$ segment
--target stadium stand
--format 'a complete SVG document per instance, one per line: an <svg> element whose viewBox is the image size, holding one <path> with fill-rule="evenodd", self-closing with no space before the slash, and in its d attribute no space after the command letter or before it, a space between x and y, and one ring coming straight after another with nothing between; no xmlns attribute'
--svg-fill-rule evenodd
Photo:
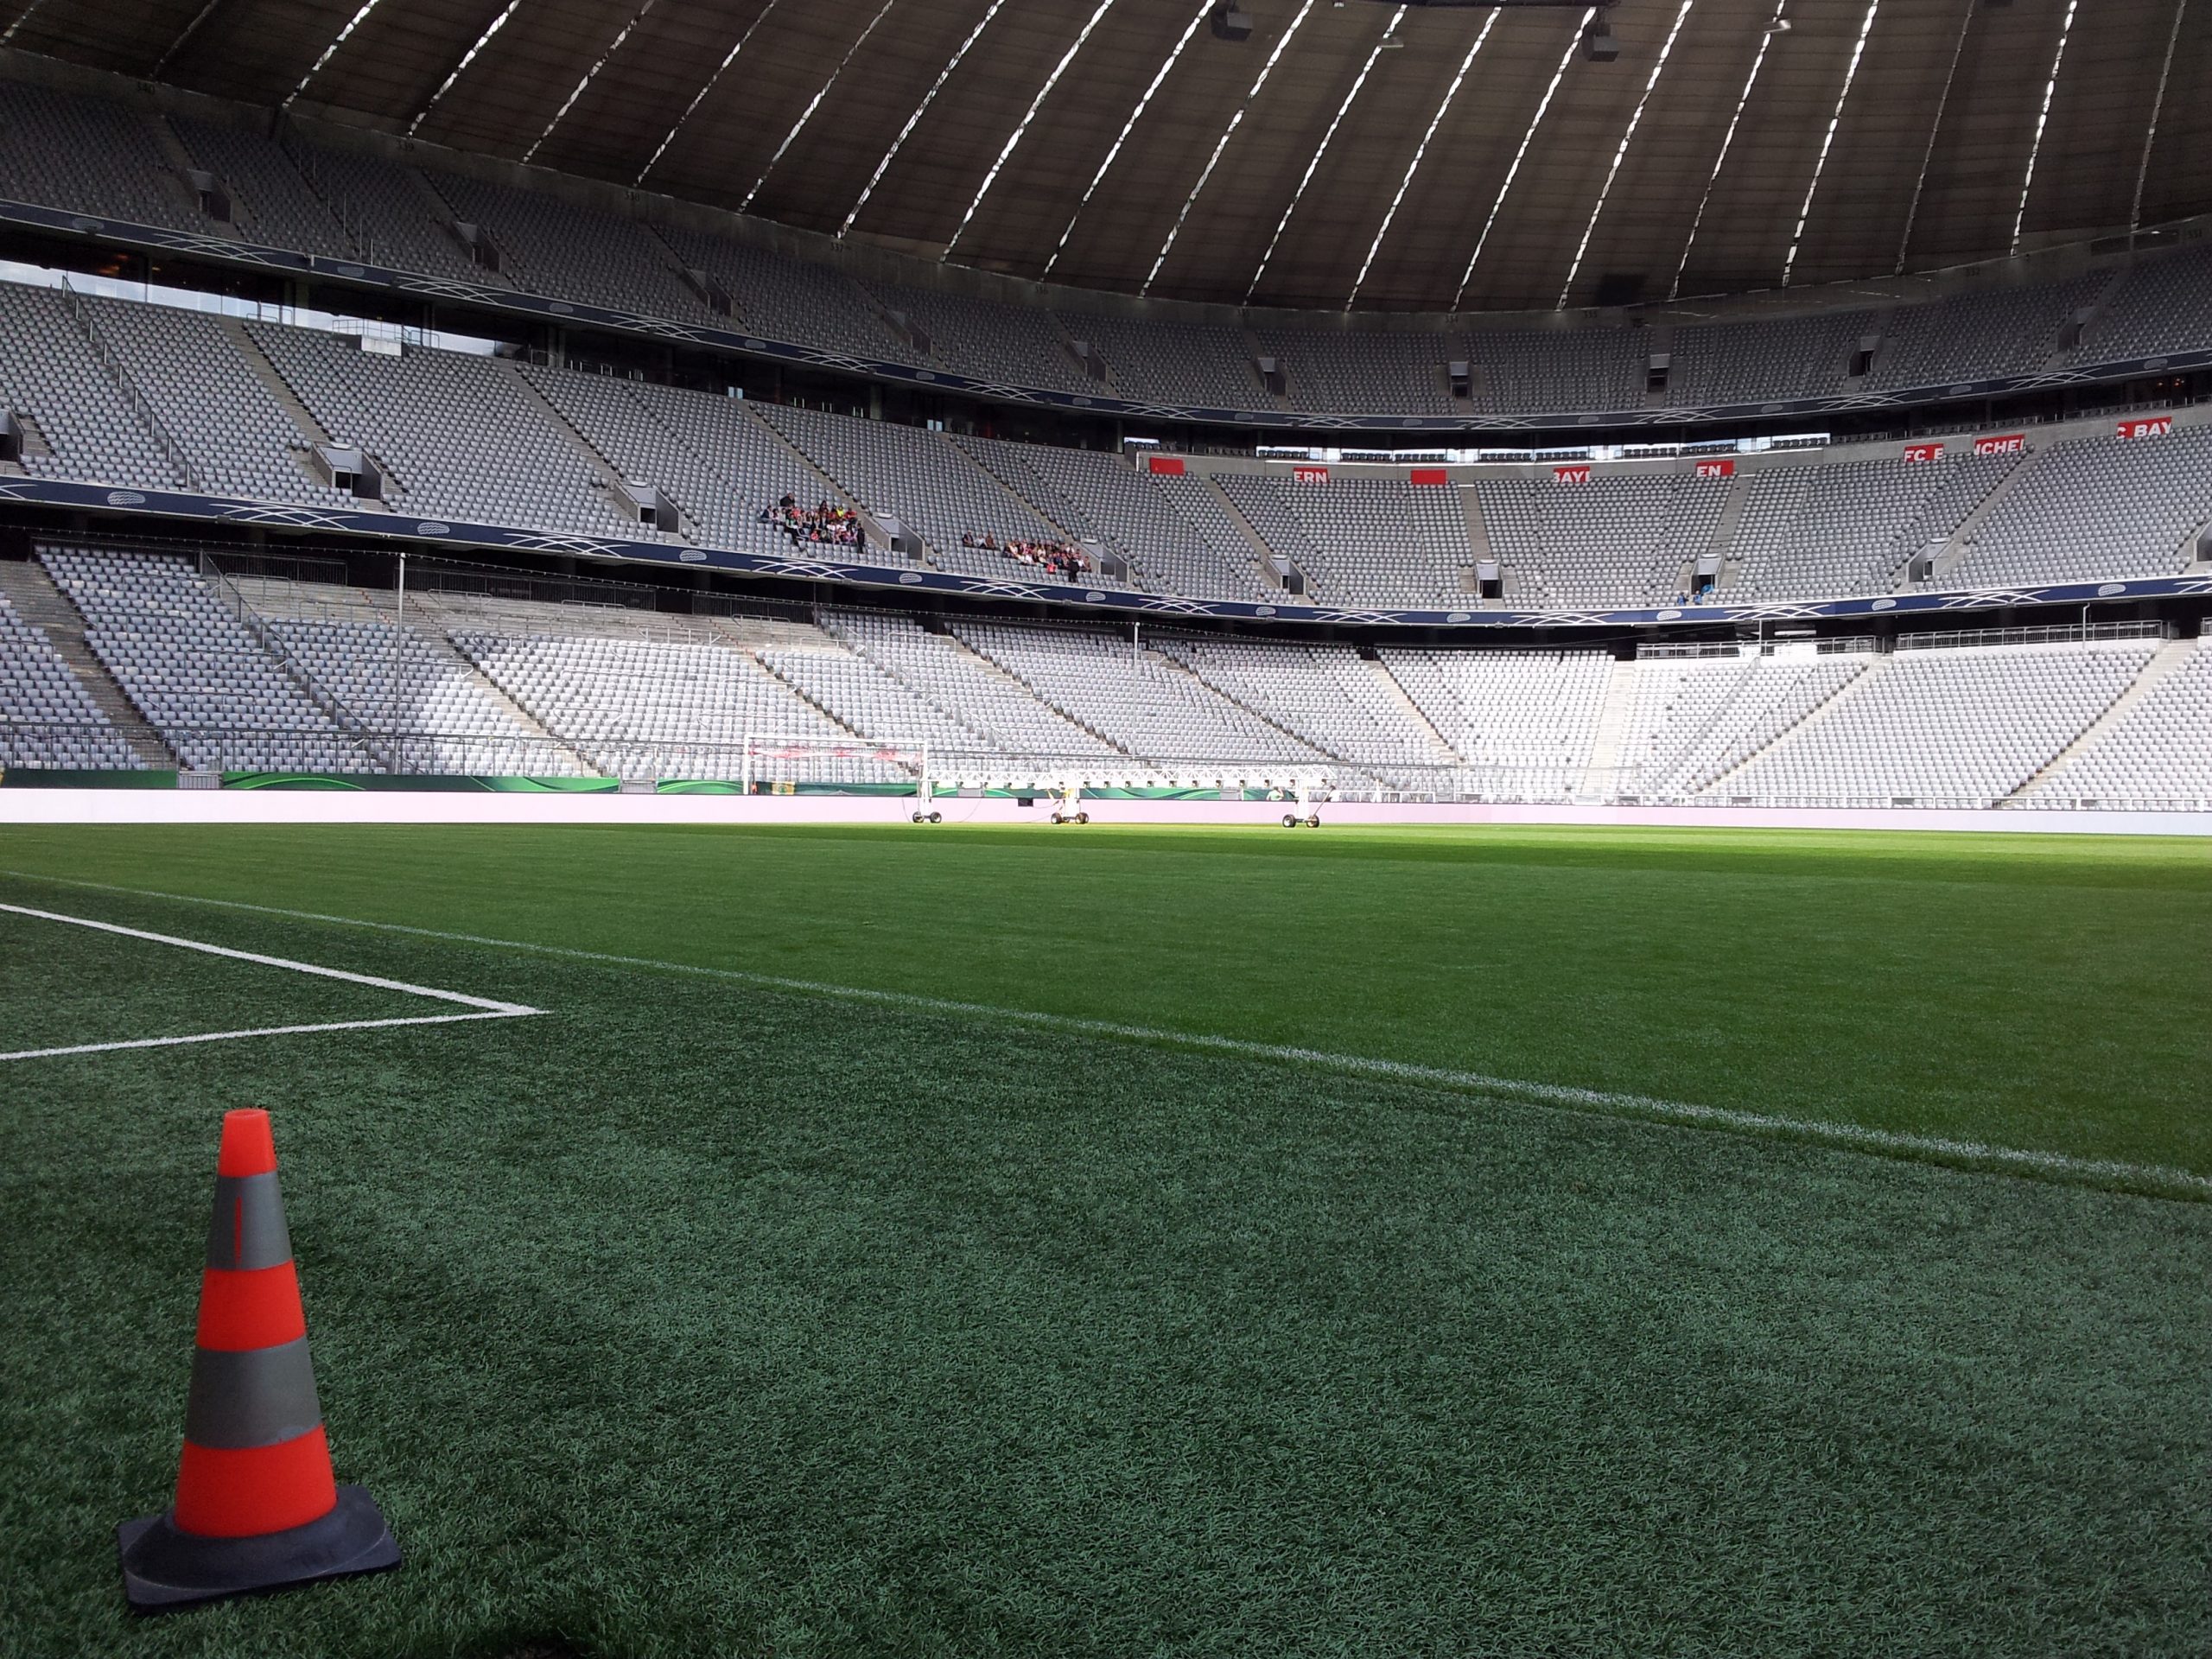
<svg viewBox="0 0 2212 1659"><path fill-rule="evenodd" d="M1005 671L1050 706L1103 736L1117 747L1176 777L1201 775L1207 761L1239 760L1250 766L1319 766L1328 759L1319 750L1222 696L1185 668L1152 651L1139 650L1103 629L1080 626L1031 626L989 622L959 622L953 630L964 643Z"/></svg>
<svg viewBox="0 0 2212 1659"><path fill-rule="evenodd" d="M2193 642L2171 641L2158 653L2166 659L2164 676L2151 683L2156 666L2132 690L2139 696L2085 752L2039 783L2022 799L2024 805L2139 810L2204 809L2212 804L2212 635Z"/></svg>
<svg viewBox="0 0 2212 1659"><path fill-rule="evenodd" d="M1338 602L1422 606L1452 605L1464 598L1460 575L1475 563L1458 490L1389 480L1333 479L1321 485L1226 472L1218 479L1245 518L1277 551L1288 554L1306 575L1314 594Z"/></svg>
<svg viewBox="0 0 2212 1659"><path fill-rule="evenodd" d="M92 342L79 297L0 283L0 395L28 429L21 463L32 476L178 488L190 481L141 410L135 408Z"/></svg>
<svg viewBox="0 0 2212 1659"><path fill-rule="evenodd" d="M1726 595L1732 599L1814 598L1839 592L1877 593L1897 587L1914 556L1943 546L1964 519L2018 463L2014 455L1967 456L1910 464L1897 460L1781 466L1748 474L1744 509L1730 543L1728 556L1736 568Z"/></svg>
<svg viewBox="0 0 2212 1659"><path fill-rule="evenodd" d="M2164 436L2129 440L2108 436L2064 440L2032 456L2018 484L1981 525L1961 563L1940 577L1946 587L1985 587L2082 577L2126 577L2177 574L2189 561L2184 543L2212 518L2212 427L2178 428Z"/></svg>
<svg viewBox="0 0 2212 1659"><path fill-rule="evenodd" d="M1585 782L1612 668L1611 658L1598 652L1463 651L1382 647L1377 657L1427 721L1470 772L1465 787L1478 798L1548 801L1567 800Z"/></svg>
<svg viewBox="0 0 2212 1659"><path fill-rule="evenodd" d="M230 199L232 222L245 238L266 245L350 260L362 257L351 235L282 148L260 132L225 122L171 116L168 124L192 157L215 177Z"/></svg>
<svg viewBox="0 0 2212 1659"><path fill-rule="evenodd" d="M1986 807L1999 804L2033 779L2116 701L2151 660L2153 646L2139 640L2065 645L1904 649L1876 662L1784 736L1710 788L1709 795L1751 803Z"/></svg>
<svg viewBox="0 0 2212 1659"><path fill-rule="evenodd" d="M201 210L188 183L172 166L155 135L151 111L119 103L0 79L0 197L178 230L213 232L218 227Z"/></svg>
<svg viewBox="0 0 2212 1659"><path fill-rule="evenodd" d="M303 665L282 664L262 635L181 557L50 544L39 550L41 562L86 620L86 642L185 766L205 769L308 769L329 772L387 771L360 723L349 718L331 690L311 682Z"/></svg>
<svg viewBox="0 0 2212 1659"><path fill-rule="evenodd" d="M522 391L514 365L502 360L446 351L410 349L397 357L353 349L330 335L270 324L251 323L248 331L293 391L328 432L363 446L384 468L388 489L414 514L547 529L603 534L639 530L635 517L620 511Z"/></svg>
<svg viewBox="0 0 2212 1659"><path fill-rule="evenodd" d="M1257 313L1251 331L1160 311L1144 316L983 297L893 280L861 282L839 270L702 228L703 216L649 205L587 207L569 184L527 171L499 183L448 167L417 167L354 142L315 143L251 111L227 121L8 80L0 85L0 196L106 217L524 290L679 324L728 321L767 338L855 356L956 371L986 382L1185 406L1262 410L1276 404L1254 370L1255 354L1280 359L1292 409L1351 414L1519 415L1641 409L1655 340L1671 359L1664 402L1677 408L1747 404L1841 392L1859 339L1881 338L1866 390L1929 387L2200 347L2212 336L2212 248L2189 247L2095 266L2063 280L1980 289L1891 308L1694 322L1663 334L1630 325L1445 331L1325 329ZM210 218L183 169L188 156L232 201L230 222ZM1474 366L1471 398L1452 397L1444 366L1464 357ZM1110 385L1091 377L1068 346L1088 340L1110 371ZM499 268L474 256L461 237L462 223L483 230ZM2086 333L2070 346L2067 325L2086 314Z"/></svg>
<svg viewBox="0 0 2212 1659"><path fill-rule="evenodd" d="M1649 803L1694 800L1834 696L1869 666L1872 653L1770 656L1756 650L1728 647L1718 655L1640 654L1631 727L1623 751L1624 794Z"/></svg>
<svg viewBox="0 0 2212 1659"><path fill-rule="evenodd" d="M22 617L5 594L0 594L0 768L122 770L137 768L143 764L120 737L43 634Z"/></svg>
<svg viewBox="0 0 2212 1659"><path fill-rule="evenodd" d="M1680 473L1594 477L1572 485L1550 479L1484 479L1476 487L1494 552L1518 590L1508 589L1516 601L1572 607L1603 605L1631 595L1638 602L1662 602L1685 594L1697 556L1713 551L1731 483Z"/></svg>

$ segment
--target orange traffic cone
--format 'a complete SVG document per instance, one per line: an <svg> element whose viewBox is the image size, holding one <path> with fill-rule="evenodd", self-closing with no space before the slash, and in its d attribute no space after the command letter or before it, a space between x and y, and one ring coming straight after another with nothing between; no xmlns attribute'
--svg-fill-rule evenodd
<svg viewBox="0 0 2212 1659"><path fill-rule="evenodd" d="M335 1484L315 1386L297 1280L283 1216L269 1114L261 1110L226 1113L175 1503L164 1513L124 1522L118 1532L126 1596L135 1610L153 1611L397 1566L399 1549L364 1487Z"/></svg>

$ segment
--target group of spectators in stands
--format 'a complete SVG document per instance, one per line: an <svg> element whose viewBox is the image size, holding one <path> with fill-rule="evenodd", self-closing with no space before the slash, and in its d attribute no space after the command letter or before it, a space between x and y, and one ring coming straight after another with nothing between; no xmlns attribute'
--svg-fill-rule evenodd
<svg viewBox="0 0 2212 1659"><path fill-rule="evenodd" d="M800 506L793 495L786 492L774 506L761 509L760 520L781 529L796 543L858 546L864 537L858 515L854 510L823 501L811 510Z"/></svg>
<svg viewBox="0 0 2212 1659"><path fill-rule="evenodd" d="M980 536L971 532L963 536L963 545L969 549L999 552L1002 556L1019 563L1042 568L1053 575L1070 581L1090 573L1093 568L1090 559L1078 546L1070 543L999 538L987 533Z"/></svg>

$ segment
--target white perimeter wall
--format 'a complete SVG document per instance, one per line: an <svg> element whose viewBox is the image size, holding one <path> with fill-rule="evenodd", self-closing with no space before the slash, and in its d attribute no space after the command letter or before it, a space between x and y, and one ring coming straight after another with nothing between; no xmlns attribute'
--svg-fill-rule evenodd
<svg viewBox="0 0 2212 1659"><path fill-rule="evenodd" d="M75 789L0 790L0 824L701 824L907 823L912 798L708 795L511 794L473 791ZM2212 836L2212 812L2149 813L2004 810L1638 807L1344 803L1322 808L1325 826L1531 824ZM1084 802L1093 824L1279 824L1289 803L1109 800ZM1027 808L1011 799L938 799L945 823L1028 824L1051 829L1051 801L1042 797Z"/></svg>

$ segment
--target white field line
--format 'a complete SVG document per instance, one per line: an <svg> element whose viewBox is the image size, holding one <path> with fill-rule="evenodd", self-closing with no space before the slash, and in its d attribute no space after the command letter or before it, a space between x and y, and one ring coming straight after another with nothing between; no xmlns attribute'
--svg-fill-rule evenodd
<svg viewBox="0 0 2212 1659"><path fill-rule="evenodd" d="M0 1063L133 1049L145 1049L312 1033L367 1030L532 1016L543 1011L537 1008L145 931L89 918L0 902L0 912L85 928L117 936L463 1006L474 1012L282 1026L94 1043L0 1052Z"/></svg>
<svg viewBox="0 0 2212 1659"><path fill-rule="evenodd" d="M2173 1166L2090 1158L1669 1100L1662 1097L1490 1076L1468 1071L931 996L485 936L219 899L0 869L1 876L589 963L707 978L762 988L1133 1042L1279 1062L1351 1075L1421 1084L1516 1101L1688 1127L1777 1136L1878 1155L1932 1160L1983 1171L2104 1185L2120 1185L2166 1196L2212 1200L2212 1178Z"/></svg>

